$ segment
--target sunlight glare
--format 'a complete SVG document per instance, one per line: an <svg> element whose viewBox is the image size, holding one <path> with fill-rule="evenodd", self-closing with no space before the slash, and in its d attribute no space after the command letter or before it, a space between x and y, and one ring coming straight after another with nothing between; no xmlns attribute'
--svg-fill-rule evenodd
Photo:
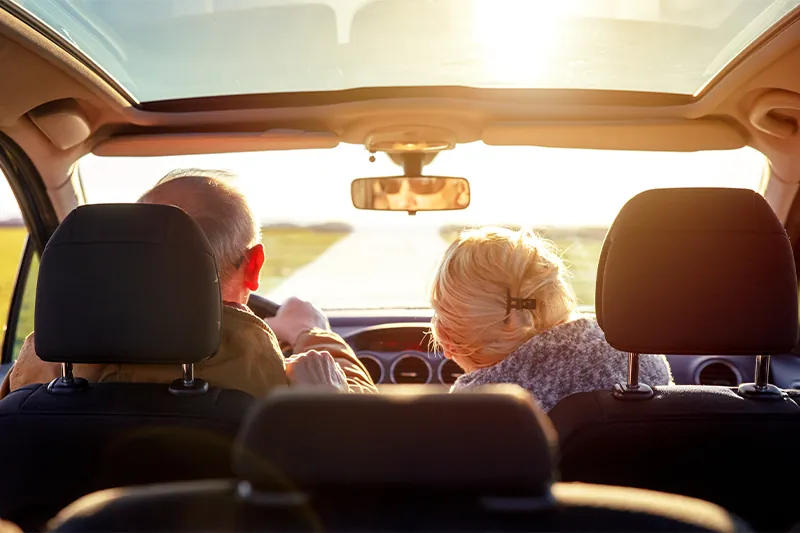
<svg viewBox="0 0 800 533"><path fill-rule="evenodd" d="M547 0L475 0L474 19L474 38L484 55L485 64L491 79L499 80L503 84L520 85L529 84L540 86L547 75L547 64L561 36L562 20L574 10L574 3L568 0L551 1Z"/></svg>

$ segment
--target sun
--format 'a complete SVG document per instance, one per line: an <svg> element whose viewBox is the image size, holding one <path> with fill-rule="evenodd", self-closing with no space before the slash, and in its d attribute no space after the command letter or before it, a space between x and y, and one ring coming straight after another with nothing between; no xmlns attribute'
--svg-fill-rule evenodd
<svg viewBox="0 0 800 533"><path fill-rule="evenodd" d="M581 6L574 0L475 0L474 11L473 37L483 56L486 70L492 85L516 87L540 87L548 85L548 63L561 39L564 18Z"/></svg>

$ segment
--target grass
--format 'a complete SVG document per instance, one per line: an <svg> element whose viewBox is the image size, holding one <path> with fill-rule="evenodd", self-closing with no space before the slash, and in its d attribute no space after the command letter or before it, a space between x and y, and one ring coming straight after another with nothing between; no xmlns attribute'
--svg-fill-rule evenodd
<svg viewBox="0 0 800 533"><path fill-rule="evenodd" d="M33 258L24 290L22 306L20 312L14 344L13 352L13 358L16 359L25 339L34 329L34 306L35 300L36 284L38 277L39 263L38 254Z"/></svg>
<svg viewBox="0 0 800 533"><path fill-rule="evenodd" d="M557 228L538 232L544 237L550 239L561 253L570 275L570 281L578 299L579 304L583 306L594 306L595 294L596 272L605 232L605 228L575 229L576 230ZM459 229L452 227L444 227L441 232L441 236L447 243L451 243L458 237Z"/></svg>
<svg viewBox="0 0 800 533"><path fill-rule="evenodd" d="M25 227L0 227L0 329L4 334L8 313L27 234ZM33 294L29 297L31 304L28 308L24 306L20 316L19 325L17 329L18 334L15 344L14 354L17 354L22 341L33 330L33 314L32 310ZM32 289L29 284L26 290L35 292L35 283ZM38 262L34 268L38 269Z"/></svg>
<svg viewBox="0 0 800 533"><path fill-rule="evenodd" d="M335 232L319 231L303 228L264 228L261 233L266 252L266 260L262 271L260 288L258 292L264 294L274 288L300 268L313 261L328 248L333 244L349 233L345 232Z"/></svg>
<svg viewBox="0 0 800 533"><path fill-rule="evenodd" d="M23 252L27 232L24 227L0 227L0 323L4 329L6 322L10 303L16 280L17 273Z"/></svg>

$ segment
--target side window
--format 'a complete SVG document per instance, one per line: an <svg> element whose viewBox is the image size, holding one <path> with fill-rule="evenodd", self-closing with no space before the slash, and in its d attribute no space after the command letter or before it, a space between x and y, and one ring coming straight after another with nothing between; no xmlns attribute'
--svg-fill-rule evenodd
<svg viewBox="0 0 800 533"><path fill-rule="evenodd" d="M23 221L17 202L4 175L0 174L0 327L3 334L0 337L3 342L2 363L8 363L16 359L23 341L28 334L33 331L33 309L35 297L35 287L38 271L38 257L32 248L28 249L27 242L28 233Z"/></svg>
<svg viewBox="0 0 800 533"><path fill-rule="evenodd" d="M14 335L11 356L12 360L15 361L25 339L34 329L34 311L36 288L38 276L39 260L38 253L31 251L24 286L21 287L21 298L17 312L18 316L15 329L13 331Z"/></svg>

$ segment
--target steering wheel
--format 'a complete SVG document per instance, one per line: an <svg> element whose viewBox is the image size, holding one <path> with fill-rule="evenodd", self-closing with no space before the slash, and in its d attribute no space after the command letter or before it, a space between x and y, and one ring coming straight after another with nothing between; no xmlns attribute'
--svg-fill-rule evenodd
<svg viewBox="0 0 800 533"><path fill-rule="evenodd" d="M258 316L263 319L273 317L277 314L280 304L262 296L252 292L248 300L248 307Z"/></svg>
<svg viewBox="0 0 800 533"><path fill-rule="evenodd" d="M277 314L280 304L257 294L251 294L248 303L248 307L258 316L263 319L273 317ZM293 347L282 342L280 345L284 358L293 355Z"/></svg>

